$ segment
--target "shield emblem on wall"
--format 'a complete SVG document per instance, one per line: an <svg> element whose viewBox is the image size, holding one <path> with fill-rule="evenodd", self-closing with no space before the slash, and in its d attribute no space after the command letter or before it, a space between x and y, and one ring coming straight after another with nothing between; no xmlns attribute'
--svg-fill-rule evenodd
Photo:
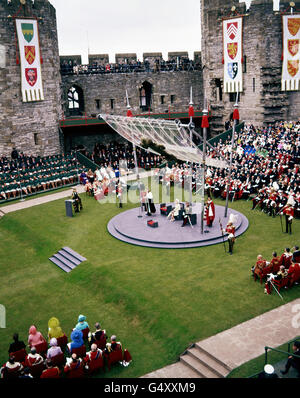
<svg viewBox="0 0 300 398"><path fill-rule="evenodd" d="M289 74L293 77L298 73L299 69L299 60L292 60L287 62L287 67Z"/></svg>
<svg viewBox="0 0 300 398"><path fill-rule="evenodd" d="M228 43L227 45L227 49L229 57L233 60L234 60L237 54L238 48L238 43L236 42L232 43Z"/></svg>
<svg viewBox="0 0 300 398"><path fill-rule="evenodd" d="M236 62L232 62L234 63L228 63L228 74L231 79L235 79L236 75L237 77L238 71L238 63Z"/></svg>
<svg viewBox="0 0 300 398"><path fill-rule="evenodd" d="M233 22L231 23L227 23L227 33L230 39L233 40L235 38L238 31L238 22Z"/></svg>
<svg viewBox="0 0 300 398"><path fill-rule="evenodd" d="M30 43L34 36L34 29L33 24L27 23L22 23L21 26L23 35L25 39L28 43Z"/></svg>
<svg viewBox="0 0 300 398"><path fill-rule="evenodd" d="M25 73L26 79L28 83L30 86L34 86L36 84L37 80L37 68L25 68Z"/></svg>
<svg viewBox="0 0 300 398"><path fill-rule="evenodd" d="M30 65L35 61L35 55L36 57L35 50L35 46L26 46L24 47L25 53L25 57L27 61Z"/></svg>
<svg viewBox="0 0 300 398"><path fill-rule="evenodd" d="M300 28L300 17L296 18L289 18L288 21L288 29L291 35L294 36L297 34Z"/></svg>
<svg viewBox="0 0 300 398"><path fill-rule="evenodd" d="M292 56L294 56L298 53L299 47L299 39L294 39L296 40L288 40L288 50Z"/></svg>

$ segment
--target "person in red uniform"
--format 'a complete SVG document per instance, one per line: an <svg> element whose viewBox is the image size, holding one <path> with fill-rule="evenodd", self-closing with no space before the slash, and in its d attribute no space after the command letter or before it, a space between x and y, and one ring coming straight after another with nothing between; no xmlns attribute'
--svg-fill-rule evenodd
<svg viewBox="0 0 300 398"><path fill-rule="evenodd" d="M41 379L52 378L59 378L60 376L60 371L58 367L56 366L54 367L51 360L47 360L46 364L46 368L42 373L40 377Z"/></svg>
<svg viewBox="0 0 300 398"><path fill-rule="evenodd" d="M269 215L275 217L276 213L276 204L277 194L275 190L273 188L269 196Z"/></svg>
<svg viewBox="0 0 300 398"><path fill-rule="evenodd" d="M229 252L231 256L233 253L233 248L235 241L235 227L232 222L228 222L226 228L224 232L225 232L228 234Z"/></svg>
<svg viewBox="0 0 300 398"><path fill-rule="evenodd" d="M292 232L292 221L294 217L294 210L292 206L289 203L282 209L281 214L282 216L284 213L285 217L286 227L286 231L284 232L291 234Z"/></svg>
<svg viewBox="0 0 300 398"><path fill-rule="evenodd" d="M206 203L205 211L205 215L206 221L208 227L212 227L213 222L215 218L215 206L211 198L212 197L208 197L208 199Z"/></svg>

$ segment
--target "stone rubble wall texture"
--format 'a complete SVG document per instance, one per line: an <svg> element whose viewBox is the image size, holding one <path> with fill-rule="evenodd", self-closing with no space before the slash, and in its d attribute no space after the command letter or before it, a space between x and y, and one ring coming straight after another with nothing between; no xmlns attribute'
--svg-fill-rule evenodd
<svg viewBox="0 0 300 398"><path fill-rule="evenodd" d="M300 92L281 92L282 23L280 13L273 13L273 0L253 0L250 7L247 11L244 3L240 3L236 0L201 0L202 44L202 63L205 94L210 102L213 113L215 115L214 126L215 131L222 130L225 122L229 118L234 103L229 101L229 94L223 93L223 101L219 100L215 79L223 79L224 74L222 60L223 47L222 38L222 18L231 16L231 7L235 6L238 14L249 14L243 18L243 53L246 57L246 73L243 74L244 90L240 97L239 109L241 119L259 125L283 119L295 120L299 118L300 100ZM280 12L289 9L289 2L280 1ZM300 2L296 2L296 8L300 9ZM255 89L252 87L255 79Z"/></svg>
<svg viewBox="0 0 300 398"><path fill-rule="evenodd" d="M134 115L147 113L140 108L140 89L145 81L152 85L151 113L187 112L190 99L190 87L193 86L193 100L196 111L202 109L204 94L207 98L213 114L212 135L223 131L225 121L229 119L234 103L229 101L229 94L222 93L222 100L217 84L223 82L222 45L222 18L230 16L233 4L239 14L248 14L244 18L243 41L243 53L246 57L246 72L243 76L245 91L241 94L239 106L241 119L258 125L283 119L294 120L299 118L300 100L300 92L281 92L281 64L282 38L281 15L273 13L273 0L253 0L250 9L246 11L245 4L235 0L201 0L202 51L194 52L194 60L202 65L203 70L188 71L127 73L70 75L60 76L60 59L70 59L69 55L59 57L56 18L55 10L48 0L35 0L34 7L28 0L25 9L18 0L12 0L9 6L5 0L0 1L0 154L10 155L13 146L27 154L44 155L58 153L63 150L63 139L67 137L70 142L80 143L81 137L89 135L76 132L73 141L69 129L64 138L59 131L59 120L69 116L67 94L68 89L74 85L80 86L83 91L84 103L83 118L102 113L126 114L126 89L130 100L130 104ZM16 65L16 48L14 20L7 16L16 14L20 10L19 16L28 16L35 15L43 18L38 22L42 55L44 61L42 66L45 101L28 103L22 103L20 77L20 65ZM157 58L162 59L162 53L143 53L143 60L148 59L152 66ZM117 59L122 63L126 58L136 60L136 54L117 54ZM103 65L108 59L107 54L96 54L89 59L99 60ZM289 1L280 1L280 12L289 8ZM186 52L168 53L168 58L176 59L177 55L183 56ZM33 133L38 133L38 141L36 146ZM74 59L81 61L81 55L73 55ZM114 99L114 109L111 109L111 99ZM300 11L300 1L295 5ZM175 100L171 104L171 94ZM164 95L164 104L160 102ZM88 140L82 138L85 145Z"/></svg>
<svg viewBox="0 0 300 398"><path fill-rule="evenodd" d="M0 45L5 48L5 65L0 66L0 154L9 155L13 146L27 154L42 155L58 154L61 150L59 131L59 120L62 116L61 99L61 81L56 20L56 13L54 7L46 0L35 0L34 6L28 1L25 7L21 6L19 0L14 0L8 5L6 0L0 0ZM16 14L20 17L25 16L35 15L42 18L38 23L40 39L41 53L43 59L42 70L42 75L45 101L23 103L21 93L21 66L16 64L16 41L14 19L8 17ZM38 140L35 146L34 133L38 134Z"/></svg>
<svg viewBox="0 0 300 398"><path fill-rule="evenodd" d="M92 114L107 113L112 113L126 116L127 111L126 94L127 89L130 104L134 115L142 114L143 112L140 106L140 89L144 82L146 81L152 85L152 93L151 112L158 113L174 112L188 112L190 97L190 87L193 86L193 95L194 109L198 110L202 109L203 100L202 93L202 71L175 71L171 72L149 72L125 73L103 74L88 74L70 75L62 76L63 94L65 115L68 116L68 103L67 94L69 89L74 85L79 87L83 90L84 104L84 110L89 118ZM111 99L114 99L114 110L111 109ZM175 95L174 102L171 105L171 95ZM100 109L97 109L97 98L100 102ZM161 104L161 96L164 96L164 104ZM143 113L147 114L148 110Z"/></svg>

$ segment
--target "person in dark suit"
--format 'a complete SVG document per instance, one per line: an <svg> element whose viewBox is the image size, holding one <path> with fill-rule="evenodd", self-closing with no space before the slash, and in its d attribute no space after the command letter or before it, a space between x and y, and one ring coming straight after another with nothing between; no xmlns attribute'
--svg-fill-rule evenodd
<svg viewBox="0 0 300 398"><path fill-rule="evenodd" d="M70 198L74 201L73 203L75 211L75 212L79 212L79 208L81 211L83 208L81 199L78 193L77 192L76 188L73 188L72 197Z"/></svg>
<svg viewBox="0 0 300 398"><path fill-rule="evenodd" d="M13 338L14 342L10 344L9 351L8 349L9 354L19 351L26 348L26 346L24 342L19 340L19 336L18 333L15 333L13 336Z"/></svg>
<svg viewBox="0 0 300 398"><path fill-rule="evenodd" d="M300 251L298 246L295 246L293 249L292 262L295 263L300 263Z"/></svg>
<svg viewBox="0 0 300 398"><path fill-rule="evenodd" d="M181 226L182 227L183 227L189 222L191 226L191 224L190 215L192 210L189 203L187 202L186 201L185 207L183 211L183 215L182 213L183 218L183 222Z"/></svg>
<svg viewBox="0 0 300 398"><path fill-rule="evenodd" d="M293 348L294 354L298 356L299 357L289 356L287 362L285 366L285 369L280 371L283 375L287 374L290 368L291 367L295 368L298 372L300 378L300 341L295 341L293 345Z"/></svg>

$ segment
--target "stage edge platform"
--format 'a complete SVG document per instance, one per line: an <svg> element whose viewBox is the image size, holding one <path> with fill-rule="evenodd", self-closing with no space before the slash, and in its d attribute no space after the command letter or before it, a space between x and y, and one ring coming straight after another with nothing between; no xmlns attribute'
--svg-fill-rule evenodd
<svg viewBox="0 0 300 398"><path fill-rule="evenodd" d="M112 218L108 223L107 228L109 233L117 239L130 244L147 247L158 248L173 249L194 248L223 243L223 239L219 221L220 219L223 228L225 228L231 213L238 216L236 226L236 237L240 236L248 229L249 221L243 214L232 209L228 209L227 219L224 218L225 206L215 206L215 219L212 228L208 228L204 222L204 231L209 231L201 234L200 215L201 207L199 203L193 203L193 213L197 213L197 224L192 226L188 224L183 227L180 220L172 222L165 216L160 214L160 205L156 204L156 212L149 216L142 212L140 207L125 211ZM146 224L149 219L158 222L158 228L152 228ZM224 236L224 241L227 241L227 236Z"/></svg>

